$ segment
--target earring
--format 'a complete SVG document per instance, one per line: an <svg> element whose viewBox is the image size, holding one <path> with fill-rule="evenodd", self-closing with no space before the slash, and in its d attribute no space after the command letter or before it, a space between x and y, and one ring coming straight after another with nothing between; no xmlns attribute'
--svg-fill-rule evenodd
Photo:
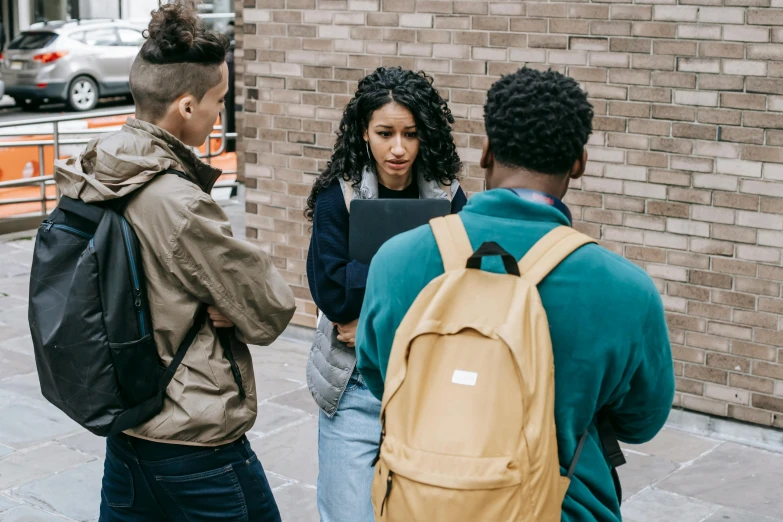
<svg viewBox="0 0 783 522"><path fill-rule="evenodd" d="M370 152L369 145L368 141L365 141L366 149L368 157L368 160L372 161L372 156Z"/></svg>

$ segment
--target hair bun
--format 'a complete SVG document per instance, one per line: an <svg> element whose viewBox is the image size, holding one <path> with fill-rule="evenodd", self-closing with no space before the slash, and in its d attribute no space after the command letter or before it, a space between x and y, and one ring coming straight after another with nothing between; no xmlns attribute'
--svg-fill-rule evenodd
<svg viewBox="0 0 783 522"><path fill-rule="evenodd" d="M157 10L152 12L152 18L148 28L148 39L154 42L162 55L161 59L167 56L187 54L193 46L197 36L201 21L197 14L195 3L191 0L187 0L163 5Z"/></svg>

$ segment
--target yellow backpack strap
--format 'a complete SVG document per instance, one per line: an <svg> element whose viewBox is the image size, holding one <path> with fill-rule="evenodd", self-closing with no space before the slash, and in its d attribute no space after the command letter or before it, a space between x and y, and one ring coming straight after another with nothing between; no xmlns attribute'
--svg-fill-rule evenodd
<svg viewBox="0 0 783 522"><path fill-rule="evenodd" d="M344 199L347 209L350 215L350 210L351 202L353 198L353 188L350 182L346 182L344 185Z"/></svg>
<svg viewBox="0 0 783 522"><path fill-rule="evenodd" d="M595 240L567 226L560 226L550 232L535 244L519 263L520 272L525 280L533 285L537 285L557 266L568 256L583 245L590 243L595 243Z"/></svg>
<svg viewBox="0 0 783 522"><path fill-rule="evenodd" d="M444 217L436 218L429 222L442 258L445 270L447 272L466 268L467 261L473 253L472 247L460 217L457 215L451 215Z"/></svg>

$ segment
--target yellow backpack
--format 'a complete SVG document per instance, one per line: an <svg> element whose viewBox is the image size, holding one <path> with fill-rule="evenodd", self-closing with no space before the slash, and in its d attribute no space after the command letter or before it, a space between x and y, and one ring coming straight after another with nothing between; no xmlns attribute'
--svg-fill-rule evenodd
<svg viewBox="0 0 783 522"><path fill-rule="evenodd" d="M486 243L474 253L459 215L433 220L431 225L446 271L422 290L397 330L387 370L381 417L383 431L372 490L376 520L388 522L560 522L563 501L587 434L582 436L567 476L560 476L554 414L554 363L548 322L536 285L569 254L593 240L569 227L558 227L537 243L519 263L495 243ZM501 255L508 275L480 271L482 257Z"/></svg>

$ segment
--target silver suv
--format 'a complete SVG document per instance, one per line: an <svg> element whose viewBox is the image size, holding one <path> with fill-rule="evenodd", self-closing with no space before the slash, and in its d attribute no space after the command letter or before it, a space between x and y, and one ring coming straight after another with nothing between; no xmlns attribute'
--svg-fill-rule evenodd
<svg viewBox="0 0 783 522"><path fill-rule="evenodd" d="M75 111L86 111L94 108L100 97L130 95L129 75L132 64L144 40L142 30L124 21L91 21L53 22L33 25L10 43L4 53L0 55L0 73L5 83L6 93L15 99L18 106L35 107L47 102L64 101Z"/></svg>

